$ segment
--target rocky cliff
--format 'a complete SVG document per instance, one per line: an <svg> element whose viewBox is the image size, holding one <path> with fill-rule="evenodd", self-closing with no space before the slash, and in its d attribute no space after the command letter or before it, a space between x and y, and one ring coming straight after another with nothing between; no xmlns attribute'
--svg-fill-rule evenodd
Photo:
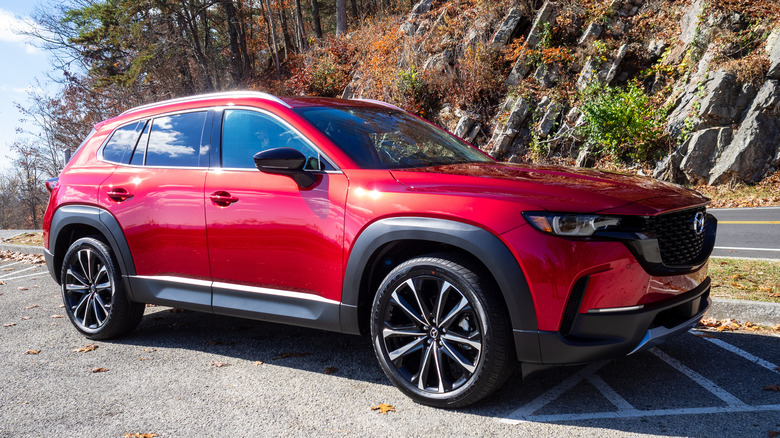
<svg viewBox="0 0 780 438"><path fill-rule="evenodd" d="M399 70L421 74L428 83L469 83L475 63L497 60L501 83L475 91L477 98L465 103L443 90L430 118L500 159L517 162L544 155L588 167L598 156L598 145L582 135L581 125L586 122L581 110L586 91L595 85L622 88L635 83L647 95L663 126L663 139L653 142L654 176L675 182L720 184L732 181L756 182L780 167L780 7L771 1L693 0L671 2L634 0L526 3L516 1L490 6L478 1L452 2L421 0L397 29L397 41L403 46L396 61ZM343 97L375 97L362 79L368 76L359 64Z"/></svg>

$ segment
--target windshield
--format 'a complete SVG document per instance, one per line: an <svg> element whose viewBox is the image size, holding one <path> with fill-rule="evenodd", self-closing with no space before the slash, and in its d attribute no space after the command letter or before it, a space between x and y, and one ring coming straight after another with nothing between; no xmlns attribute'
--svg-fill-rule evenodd
<svg viewBox="0 0 780 438"><path fill-rule="evenodd" d="M425 122L405 112L389 109L367 108L343 108L312 107L295 109L295 111L324 134L362 168L369 169L385 169L416 168L442 165L492 161L489 157L452 135Z"/></svg>

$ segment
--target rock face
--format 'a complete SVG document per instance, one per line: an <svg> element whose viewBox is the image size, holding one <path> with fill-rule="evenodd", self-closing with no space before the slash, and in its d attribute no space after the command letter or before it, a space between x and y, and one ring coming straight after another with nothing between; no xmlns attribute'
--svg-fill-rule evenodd
<svg viewBox="0 0 780 438"><path fill-rule="evenodd" d="M718 156L727 146L731 142L732 136L732 128L730 127L719 127L702 130L695 133L691 136L685 148L686 154L681 161L679 165L689 182L696 184L707 183L709 176L709 171L715 163Z"/></svg>
<svg viewBox="0 0 780 438"><path fill-rule="evenodd" d="M494 35L491 41L491 45L495 48L500 48L508 44L519 25L522 18L522 11L518 8L512 8L504 19L501 25Z"/></svg>
<svg viewBox="0 0 780 438"><path fill-rule="evenodd" d="M780 38L775 38L772 51L770 53L770 61L771 63L770 68L767 74L767 78L772 79L780 79Z"/></svg>
<svg viewBox="0 0 780 438"><path fill-rule="evenodd" d="M552 20L556 4L549 1L546 1L537 13L526 41L527 47L532 48L536 47L542 38L542 33L544 25ZM514 65L506 81L507 85L516 85L528 74L529 68L524 62L523 55L518 60Z"/></svg>
<svg viewBox="0 0 780 438"><path fill-rule="evenodd" d="M734 134L733 139L725 150L712 170L709 180L710 184L722 183L734 178L744 181L759 181L769 168L777 168L780 160L780 97L780 81L771 79L766 81L758 93L739 128Z"/></svg>

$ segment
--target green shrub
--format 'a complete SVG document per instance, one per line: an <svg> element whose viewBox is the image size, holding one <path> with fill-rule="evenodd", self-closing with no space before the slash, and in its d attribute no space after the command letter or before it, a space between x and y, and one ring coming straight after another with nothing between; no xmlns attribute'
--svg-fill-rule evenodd
<svg viewBox="0 0 780 438"><path fill-rule="evenodd" d="M581 108L585 123L578 128L578 133L582 136L585 143L591 145L595 152L617 158L626 158L643 161L654 158L658 154L663 136L663 113L651 105L650 99L638 85L631 83L624 89L596 84L592 85L583 92L583 102Z"/></svg>

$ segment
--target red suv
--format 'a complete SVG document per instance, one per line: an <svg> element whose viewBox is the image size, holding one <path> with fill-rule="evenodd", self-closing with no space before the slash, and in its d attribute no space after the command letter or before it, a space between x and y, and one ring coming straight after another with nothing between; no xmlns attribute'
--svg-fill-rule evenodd
<svg viewBox="0 0 780 438"><path fill-rule="evenodd" d="M402 391L421 403L445 407L463 406L485 397L504 383L519 360L525 373L543 366L592 362L638 352L694 325L710 304L707 262L715 242L716 220L704 211L708 199L692 191L655 180L590 170L499 163L456 137L391 105L374 101L272 96L264 93L244 92L197 96L138 107L97 125L58 177L46 183L52 193L44 221L47 266L60 285L66 310L76 329L92 340L124 336L139 323L147 303L371 336L376 355L387 376Z"/></svg>

